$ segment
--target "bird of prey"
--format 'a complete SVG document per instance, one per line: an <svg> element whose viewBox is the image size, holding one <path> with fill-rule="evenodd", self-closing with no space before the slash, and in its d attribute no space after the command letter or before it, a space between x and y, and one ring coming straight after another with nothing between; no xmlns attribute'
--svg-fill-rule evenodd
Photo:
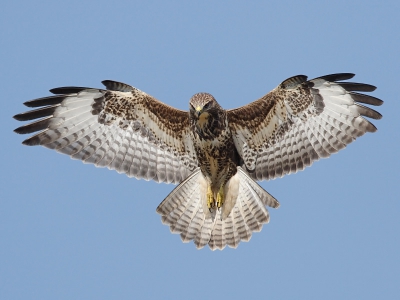
<svg viewBox="0 0 400 300"><path fill-rule="evenodd" d="M363 117L381 119L381 114L361 104L382 105L382 100L357 92L370 92L376 89L371 85L343 81L354 77L350 72L328 75L309 80L303 75L294 76L285 80L269 93L257 100L239 108L224 110L210 93L197 93L189 100L189 111L178 110L163 103L134 87L120 82L108 80L102 82L107 89L79 87L63 87L50 90L55 95L25 102L25 106L37 108L14 116L19 121L38 120L15 129L17 133L23 134L39 132L22 142L27 146L41 145L100 167L107 167L129 176L159 182L179 184L157 208L163 223L169 226L172 233L179 233L183 242L193 241L198 249L208 244L211 249L222 249L227 245L235 249L241 241L248 241L254 231L260 231L264 223L269 223L269 215L266 206L276 208L280 205L277 200L261 187L256 181L272 179L302 170L318 159L328 157L367 132L376 132L376 127Z"/></svg>

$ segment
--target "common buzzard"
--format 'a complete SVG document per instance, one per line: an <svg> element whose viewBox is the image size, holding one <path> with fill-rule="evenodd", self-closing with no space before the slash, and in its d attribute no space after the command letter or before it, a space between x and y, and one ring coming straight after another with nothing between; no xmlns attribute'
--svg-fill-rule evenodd
<svg viewBox="0 0 400 300"><path fill-rule="evenodd" d="M198 249L208 244L211 249L222 249L227 245L236 249L240 241L249 241L253 231L260 231L264 223L268 223L269 215L266 206L277 208L280 204L255 181L272 179L302 170L320 158L325 158L338 151L364 133L376 131L376 127L362 116L380 120L381 114L361 104L382 105L382 100L356 92L370 92L376 89L371 85L341 81L351 79L355 74L343 73L324 76L309 80L303 75L291 77L263 97L240 108L224 110L209 93L197 93L189 101L189 112L176 109L127 84L108 80L102 82L107 89L76 87L63 87L49 90L56 95L24 102L27 107L41 107L15 116L18 121L39 120L15 129L20 135L40 131L24 141L25 146L42 145L99 167L107 167L132 177L161 182L179 184L157 208L163 223L169 225L171 232L180 234L184 243L193 240Z"/></svg>

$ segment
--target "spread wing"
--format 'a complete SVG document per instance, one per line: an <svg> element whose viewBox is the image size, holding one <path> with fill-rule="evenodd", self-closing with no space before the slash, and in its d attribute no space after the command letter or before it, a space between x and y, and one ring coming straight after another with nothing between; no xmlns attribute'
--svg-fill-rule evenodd
<svg viewBox="0 0 400 300"><path fill-rule="evenodd" d="M99 167L107 167L132 177L169 183L178 183L185 179L198 165L189 134L189 124L188 113L168 106L145 93L135 88L125 84L113 81L102 81L108 90L77 87L64 87L51 90L55 96L46 97L25 102L25 106L40 108L16 115L14 118L21 121L40 119L32 123L17 128L15 132L24 134L41 131L24 141L24 145L42 145L88 163L92 163Z"/></svg>
<svg viewBox="0 0 400 300"><path fill-rule="evenodd" d="M279 86L263 97L247 105L227 112L230 128L234 137L235 146L238 150L251 177L257 180L271 179L302 170L320 158L328 157L342 149L348 144L365 133L376 131L376 127L363 117L380 119L381 115L377 112L360 104L379 105L383 103L380 99L362 94L356 91L370 92L376 89L373 85L347 82L340 82L352 78L355 74L342 73L324 76L307 81L307 76L301 75L292 77L282 82Z"/></svg>

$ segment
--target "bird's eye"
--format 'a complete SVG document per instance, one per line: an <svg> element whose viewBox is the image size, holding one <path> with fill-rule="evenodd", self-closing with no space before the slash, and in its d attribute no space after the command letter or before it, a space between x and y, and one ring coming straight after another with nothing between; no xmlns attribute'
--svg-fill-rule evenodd
<svg viewBox="0 0 400 300"><path fill-rule="evenodd" d="M210 106L210 102L206 103L203 107L205 109L206 109Z"/></svg>

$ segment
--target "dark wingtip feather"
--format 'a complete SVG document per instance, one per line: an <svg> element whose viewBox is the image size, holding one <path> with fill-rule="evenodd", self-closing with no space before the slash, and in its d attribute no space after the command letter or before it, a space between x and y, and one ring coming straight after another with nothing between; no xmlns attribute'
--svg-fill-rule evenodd
<svg viewBox="0 0 400 300"><path fill-rule="evenodd" d="M67 87L64 87L54 88L49 91L54 94L71 94L78 93L84 90L88 89L92 89L93 88L83 87L79 87L69 86L65 86Z"/></svg>
<svg viewBox="0 0 400 300"><path fill-rule="evenodd" d="M347 91L355 91L370 92L374 91L376 88L375 86L367 84L360 83L346 82L337 82L338 86L339 85Z"/></svg>
<svg viewBox="0 0 400 300"><path fill-rule="evenodd" d="M370 108L357 103L355 104L358 108L357 111L363 116L368 117L373 119L378 120L382 118L382 115L378 112Z"/></svg>
<svg viewBox="0 0 400 300"><path fill-rule="evenodd" d="M373 133L377 131L377 129L375 125L368 121L368 126L366 128L367 132Z"/></svg>
<svg viewBox="0 0 400 300"><path fill-rule="evenodd" d="M35 146L40 145L40 140L37 136L33 136L23 141L22 144L28 146Z"/></svg>
<svg viewBox="0 0 400 300"><path fill-rule="evenodd" d="M353 73L334 73L336 74L331 74L323 76L316 78L317 79L323 79L327 81L333 82L336 81L347 80L352 78L356 75Z"/></svg>
<svg viewBox="0 0 400 300"><path fill-rule="evenodd" d="M36 107L54 105L59 104L67 97L69 96L52 96L35 99L24 102L24 105L28 107Z"/></svg>
<svg viewBox="0 0 400 300"><path fill-rule="evenodd" d="M24 119L19 116L23 114L17 114L13 116L13 118L19 121L24 121Z"/></svg>
<svg viewBox="0 0 400 300"><path fill-rule="evenodd" d="M372 96L367 95L354 92L349 92L354 101L371 105L379 106L383 104L383 102L382 100Z"/></svg>
<svg viewBox="0 0 400 300"><path fill-rule="evenodd" d="M55 110L59 105L53 105L55 106L46 107L21 113L14 116L12 117L15 119L19 121L26 121L40 118L45 117L52 115Z"/></svg>
<svg viewBox="0 0 400 300"><path fill-rule="evenodd" d="M53 116L50 116L46 118L26 125L20 126L13 131L19 134L25 134L34 132L42 130L48 127L49 124L52 117Z"/></svg>

